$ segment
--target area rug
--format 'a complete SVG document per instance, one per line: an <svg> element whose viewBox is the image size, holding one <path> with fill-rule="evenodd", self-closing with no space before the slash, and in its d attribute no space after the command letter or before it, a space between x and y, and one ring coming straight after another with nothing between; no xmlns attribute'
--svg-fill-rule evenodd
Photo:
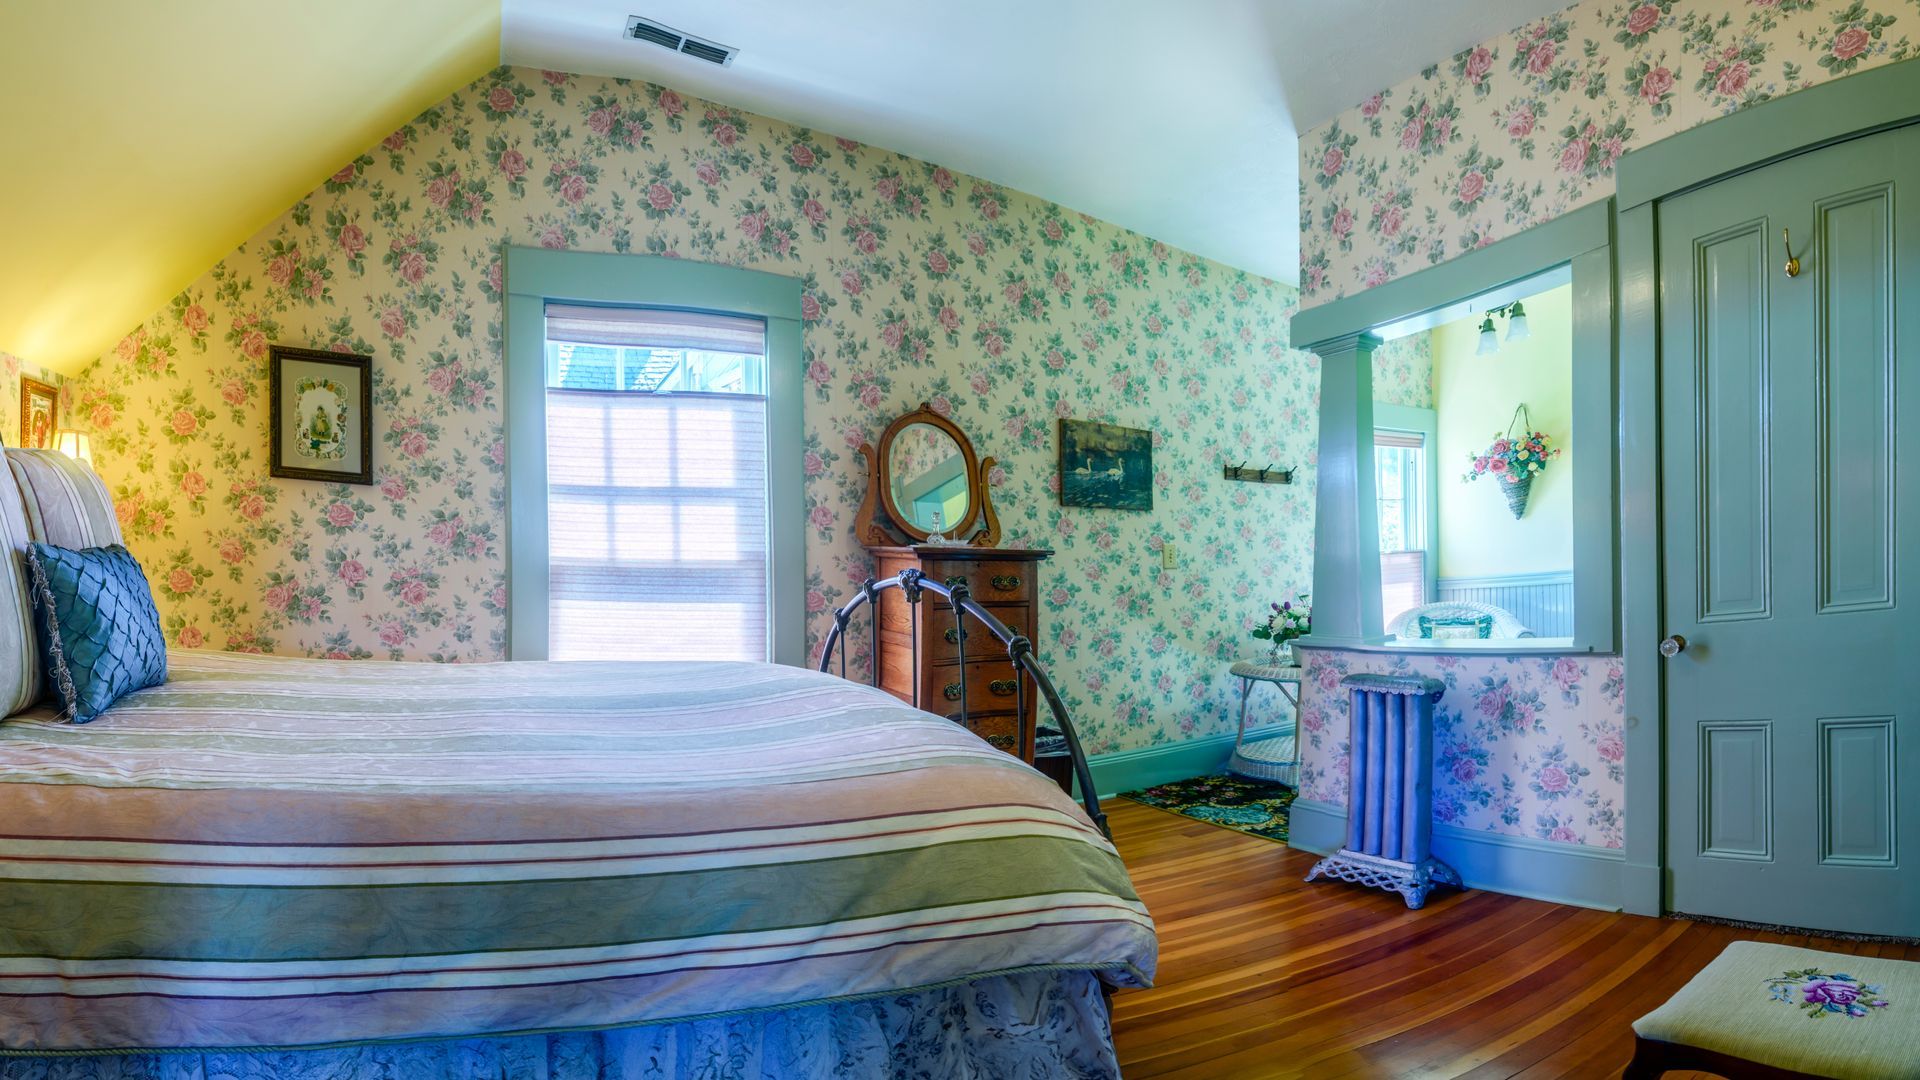
<svg viewBox="0 0 1920 1080"><path fill-rule="evenodd" d="M1172 782L1144 789L1120 793L1120 797L1212 824L1283 843L1287 841L1289 833L1289 809L1296 796L1295 790L1275 782L1222 774Z"/></svg>

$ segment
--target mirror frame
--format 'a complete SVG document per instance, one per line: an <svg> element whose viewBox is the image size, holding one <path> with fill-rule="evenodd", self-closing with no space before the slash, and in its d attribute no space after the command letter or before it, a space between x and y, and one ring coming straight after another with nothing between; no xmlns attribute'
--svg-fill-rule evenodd
<svg viewBox="0 0 1920 1080"><path fill-rule="evenodd" d="M907 536L910 543L924 543L932 534L913 525L897 506L892 492L891 448L898 434L917 423L926 423L948 434L961 450L968 486L969 504L962 520L949 525L947 535L951 543L990 547L998 543L999 529L986 482L996 459L978 457L968 435L950 418L933 410L928 402L922 402L919 407L896 418L884 431L876 448L865 443L858 449L869 463L869 490L856 522L860 541L869 547L897 544L897 537L888 534L889 528Z"/></svg>
<svg viewBox="0 0 1920 1080"><path fill-rule="evenodd" d="M900 435L917 424L925 423L943 432L953 439L963 458L963 474L966 480L968 501L960 520L945 533L950 537L966 536L973 523L980 515L979 464L970 442L955 423L924 407L920 410L906 414L894 421L883 434L878 451L880 475L880 495L882 508L901 530L923 541L932 534L914 523L900 508L894 494L895 475L891 466L891 450Z"/></svg>

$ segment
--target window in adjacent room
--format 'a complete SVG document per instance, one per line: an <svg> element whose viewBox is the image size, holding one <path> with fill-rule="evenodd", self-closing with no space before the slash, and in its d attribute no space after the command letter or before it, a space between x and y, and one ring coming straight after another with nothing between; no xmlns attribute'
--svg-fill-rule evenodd
<svg viewBox="0 0 1920 1080"><path fill-rule="evenodd" d="M549 658L559 660L654 659L767 660L769 656L768 422L766 323L757 317L655 308L548 304L546 308L546 384Z"/></svg>
<svg viewBox="0 0 1920 1080"><path fill-rule="evenodd" d="M1384 622L1390 623L1396 615L1427 602L1430 541L1428 534L1429 472L1426 457L1429 452L1425 432L1377 429L1374 437L1378 526L1381 549L1381 589Z"/></svg>

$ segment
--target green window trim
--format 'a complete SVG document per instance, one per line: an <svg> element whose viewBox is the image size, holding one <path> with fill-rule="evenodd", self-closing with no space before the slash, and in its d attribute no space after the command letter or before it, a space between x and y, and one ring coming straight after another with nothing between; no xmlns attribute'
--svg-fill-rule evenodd
<svg viewBox="0 0 1920 1080"><path fill-rule="evenodd" d="M543 660L548 654L548 549L546 419L545 305L549 301L676 308L757 316L766 321L768 357L769 654L775 663L805 666L805 561L803 447L804 354L801 331L801 282L797 279L748 269L655 256L508 247L504 253L505 414L508 488L508 657L515 660Z"/></svg>
<svg viewBox="0 0 1920 1080"><path fill-rule="evenodd" d="M1296 315L1293 336L1322 358L1319 471L1316 484L1315 631L1305 644L1360 650L1449 651L1447 644L1388 642L1381 623L1377 511L1372 474L1357 463L1373 461L1373 429L1399 426L1381 419L1395 408L1371 402L1371 356L1380 343L1375 331L1565 266L1570 268L1573 287L1573 440L1583 449L1574 462L1574 633L1570 644L1502 644L1501 654L1613 653L1619 642L1619 533L1613 245L1613 201L1603 200L1458 258Z"/></svg>

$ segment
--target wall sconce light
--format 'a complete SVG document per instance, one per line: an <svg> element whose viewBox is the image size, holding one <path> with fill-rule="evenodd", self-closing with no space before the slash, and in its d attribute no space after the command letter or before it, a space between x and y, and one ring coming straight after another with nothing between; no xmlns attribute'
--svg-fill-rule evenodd
<svg viewBox="0 0 1920 1080"><path fill-rule="evenodd" d="M1508 319L1507 342L1517 342L1526 340L1531 336L1526 314L1522 302L1517 301L1488 310L1480 326L1476 355L1482 356L1491 355L1498 351L1500 341L1493 318L1497 315Z"/></svg>
<svg viewBox="0 0 1920 1080"><path fill-rule="evenodd" d="M90 464L91 460L90 438L87 434L71 429L61 429L55 434L54 449L76 460Z"/></svg>
<svg viewBox="0 0 1920 1080"><path fill-rule="evenodd" d="M1510 305L1508 313L1509 323L1506 340L1510 342L1524 341L1530 337L1530 329L1524 309L1520 301L1516 301Z"/></svg>

